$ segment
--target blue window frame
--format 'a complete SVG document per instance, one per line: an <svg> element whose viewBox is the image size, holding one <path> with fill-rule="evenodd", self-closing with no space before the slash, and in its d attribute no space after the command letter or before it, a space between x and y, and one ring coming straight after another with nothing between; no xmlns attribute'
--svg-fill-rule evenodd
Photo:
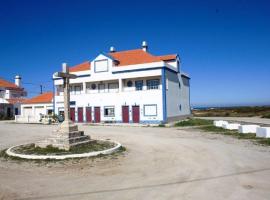
<svg viewBox="0 0 270 200"><path fill-rule="evenodd" d="M153 79L151 80L147 80L147 90L159 89L159 80L157 79Z"/></svg>
<svg viewBox="0 0 270 200"><path fill-rule="evenodd" d="M137 80L139 81L135 81L135 89L138 90L143 90L143 80Z"/></svg>

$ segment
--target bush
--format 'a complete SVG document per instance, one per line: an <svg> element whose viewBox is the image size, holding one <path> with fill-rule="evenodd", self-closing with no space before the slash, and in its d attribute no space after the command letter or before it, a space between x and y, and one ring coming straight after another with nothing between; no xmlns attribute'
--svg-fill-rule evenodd
<svg viewBox="0 0 270 200"><path fill-rule="evenodd" d="M262 118L270 118L270 113L267 113L263 115Z"/></svg>

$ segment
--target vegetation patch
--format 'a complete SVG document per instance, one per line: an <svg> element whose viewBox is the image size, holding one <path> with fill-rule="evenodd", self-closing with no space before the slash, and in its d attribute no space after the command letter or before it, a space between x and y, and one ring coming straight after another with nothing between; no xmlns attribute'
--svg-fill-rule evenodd
<svg viewBox="0 0 270 200"><path fill-rule="evenodd" d="M263 115L262 114L262 118L269 118L270 120L270 112L268 113L267 113Z"/></svg>
<svg viewBox="0 0 270 200"><path fill-rule="evenodd" d="M193 115L197 117L246 117L261 116L265 118L270 118L270 106L257 106L251 107L253 106L249 107L222 107L216 108L198 109L194 109L192 112Z"/></svg>
<svg viewBox="0 0 270 200"><path fill-rule="evenodd" d="M70 150L65 150L59 149L50 145L45 148L35 147L35 145L33 144L22 145L17 147L13 148L13 152L20 154L33 155L61 155L78 154L92 152L96 151L100 151L112 148L116 145L115 144L111 142L107 141L100 141L94 140L87 144L83 144L78 146L71 147Z"/></svg>
<svg viewBox="0 0 270 200"><path fill-rule="evenodd" d="M12 151L19 154L34 155L63 155L76 154L87 153L109 149L115 147L116 145L115 143L108 141L93 140L91 143L85 144L78 146L73 147L69 150L62 150L51 146L47 146L46 148L35 147L35 146L36 145L32 144L23 145L13 148ZM68 158L64 160L50 159L46 159L42 160L38 159L28 159L10 156L6 153L6 149L0 151L0 158L7 160L21 161L25 161L35 163L59 162L63 162L69 160L73 160L78 161L84 159L104 158L105 157L116 156L126 151L125 147L121 146L121 147L111 154L106 155L100 154L94 157L72 158Z"/></svg>
<svg viewBox="0 0 270 200"><path fill-rule="evenodd" d="M199 129L208 132L216 134L229 135L236 138L241 139L248 139L252 140L256 143L262 144L263 145L270 146L270 138L258 138L255 133L246 133L248 134L239 133L238 131L234 130L229 130L214 126L215 125L208 125L210 126L206 126L196 127Z"/></svg>
<svg viewBox="0 0 270 200"><path fill-rule="evenodd" d="M213 121L212 120L208 120L200 119L191 118L187 120L180 121L176 123L175 124L176 127L180 127L193 126L197 126L208 125L213 124Z"/></svg>

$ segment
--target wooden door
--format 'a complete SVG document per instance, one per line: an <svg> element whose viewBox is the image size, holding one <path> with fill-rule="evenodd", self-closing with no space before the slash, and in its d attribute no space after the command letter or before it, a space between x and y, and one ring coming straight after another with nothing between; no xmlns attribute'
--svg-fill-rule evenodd
<svg viewBox="0 0 270 200"><path fill-rule="evenodd" d="M95 120L94 118L95 122L96 123L100 123L101 119L100 121L100 107L95 107L94 110L94 114Z"/></svg>
<svg viewBox="0 0 270 200"><path fill-rule="evenodd" d="M139 123L140 121L140 110L139 106L132 106L132 115L133 123Z"/></svg>
<svg viewBox="0 0 270 200"><path fill-rule="evenodd" d="M83 122L83 107L79 107L78 110L78 122Z"/></svg>
<svg viewBox="0 0 270 200"><path fill-rule="evenodd" d="M129 123L129 106L122 106L122 119L123 123Z"/></svg>
<svg viewBox="0 0 270 200"><path fill-rule="evenodd" d="M91 107L86 107L86 121L88 122L92 122L92 116L91 111Z"/></svg>
<svg viewBox="0 0 270 200"><path fill-rule="evenodd" d="M75 108L70 108L70 121L71 119L74 123L75 121Z"/></svg>

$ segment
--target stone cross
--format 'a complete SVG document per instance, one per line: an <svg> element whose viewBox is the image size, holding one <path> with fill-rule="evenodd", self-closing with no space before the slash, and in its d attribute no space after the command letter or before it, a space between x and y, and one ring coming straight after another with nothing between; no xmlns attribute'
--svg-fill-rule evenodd
<svg viewBox="0 0 270 200"><path fill-rule="evenodd" d="M70 92L69 88L70 86L69 81L70 79L74 79L78 76L69 73L69 69L66 63L63 63L62 66L62 72L58 72L54 73L54 76L57 77L63 78L64 97L64 114L65 122L71 123L70 122Z"/></svg>
<svg viewBox="0 0 270 200"><path fill-rule="evenodd" d="M69 73L69 70L66 63L63 63L62 66L63 69L62 72L58 72L54 73L54 77L58 77L63 79L64 97L64 109L65 121L60 124L60 128L54 132L54 134L50 137L45 140L35 143L35 146L38 146L42 148L46 148L48 145L52 145L54 147L61 149L69 150L72 146L76 146L89 143L91 142L90 137L91 136L85 135L84 136L84 132L78 130L78 126L73 123L70 119L70 101L69 84L69 80L77 77L76 75L72 74Z"/></svg>

